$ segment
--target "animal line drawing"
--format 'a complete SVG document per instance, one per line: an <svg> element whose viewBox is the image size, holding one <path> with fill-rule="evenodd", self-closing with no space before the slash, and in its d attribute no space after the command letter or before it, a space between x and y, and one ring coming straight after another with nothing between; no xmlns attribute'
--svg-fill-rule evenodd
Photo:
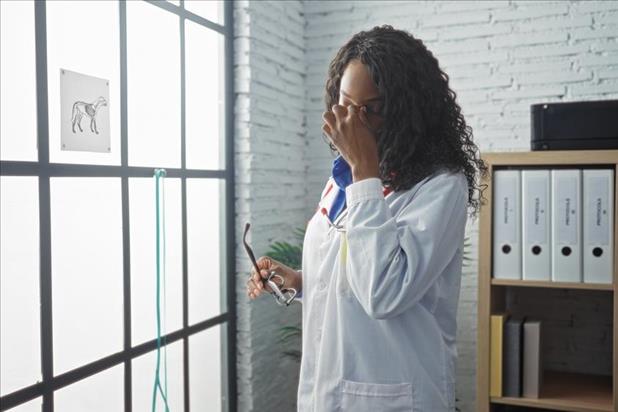
<svg viewBox="0 0 618 412"><path fill-rule="evenodd" d="M103 96L99 96L97 100L92 103L88 103L81 101L77 101L73 104L72 113L72 132L76 133L75 127L77 123L80 132L84 132L81 126L81 121L82 117L87 116L90 118L90 128L92 132L99 134L96 121L96 117L98 112L101 107L107 106L107 101Z"/></svg>

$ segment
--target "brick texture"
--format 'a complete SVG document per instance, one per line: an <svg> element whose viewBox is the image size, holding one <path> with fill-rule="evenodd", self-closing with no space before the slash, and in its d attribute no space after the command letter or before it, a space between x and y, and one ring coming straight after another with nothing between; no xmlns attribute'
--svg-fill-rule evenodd
<svg viewBox="0 0 618 412"><path fill-rule="evenodd" d="M306 188L304 182L306 178L305 93L305 81L306 73L303 5L301 1L265 2L234 1L235 27L234 41L235 51L234 78L236 91L235 100L236 223L237 302L237 325L238 399L239 411L291 411L296 409L296 395L299 367L297 363L283 356L278 337L280 327L300 323L302 307L298 304L280 308L269 294L252 301L247 297L245 287L250 267L250 263L241 244L245 221L251 222L250 241L258 257L264 254L272 242L278 240L296 241L291 234L296 227L304 227Z"/></svg>
<svg viewBox="0 0 618 412"><path fill-rule="evenodd" d="M442 68L450 77L450 82L481 151L520 151L529 149L529 105L540 102L607 99L618 98L618 1L409 1L243 1L235 1L236 167L237 240L241 240L241 229L247 219L252 222L252 241L259 255L274 240L292 240L291 233L295 227L304 227L313 212L324 182L330 173L333 157L321 137L322 113L324 109L324 89L328 65L338 49L356 32L384 23L406 30L423 41L439 60ZM300 321L300 306L280 309L267 297L251 302L246 298L244 285L249 265L240 244L237 250L238 278L238 320L239 406L242 411L295 411L298 365L281 357L277 342L277 328ZM478 222L470 221L466 233L472 240L470 264L464 268L459 309L457 384L458 407L463 411L475 411L477 276L477 250ZM582 362L572 350L572 365L560 365L565 369L577 368ZM606 353L607 340L597 339L598 353ZM584 299L567 295L563 302ZM584 297L588 308L593 295ZM560 361L549 358L550 364L556 366ZM573 346L584 341L575 337ZM601 299L597 305L607 305Z"/></svg>

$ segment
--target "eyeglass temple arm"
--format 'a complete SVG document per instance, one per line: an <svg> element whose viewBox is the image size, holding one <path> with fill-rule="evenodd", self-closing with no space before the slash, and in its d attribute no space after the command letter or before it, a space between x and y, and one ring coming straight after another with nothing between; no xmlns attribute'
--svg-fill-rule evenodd
<svg viewBox="0 0 618 412"><path fill-rule="evenodd" d="M243 237L243 243L246 251L256 270L258 274L260 273L260 269L257 263L257 261L251 248L248 244L246 240L246 238L248 231L250 227L250 223L246 222L245 229Z"/></svg>
<svg viewBox="0 0 618 412"><path fill-rule="evenodd" d="M286 292L282 292L282 291L276 283L269 279L267 280L263 280L263 283L269 283L273 291L270 293L274 295L278 303L281 298L285 299L284 295L288 290L294 290L293 297L297 294L296 290L292 288L284 289ZM245 249L251 260L257 272L260 273L260 270L256 260L253 252L246 240L246 236L250 227L250 223L246 222L245 229L243 237L243 242ZM283 301L287 305L289 305L289 301L293 299L287 299Z"/></svg>

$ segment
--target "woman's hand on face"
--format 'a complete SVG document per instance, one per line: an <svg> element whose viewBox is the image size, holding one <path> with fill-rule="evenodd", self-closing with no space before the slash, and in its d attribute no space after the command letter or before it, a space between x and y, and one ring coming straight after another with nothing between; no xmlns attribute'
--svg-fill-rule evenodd
<svg viewBox="0 0 618 412"><path fill-rule="evenodd" d="M379 177L379 157L375 135L371 129L370 124L367 119L365 105L361 108L354 105L345 106L334 104L332 110L323 113L324 124L322 129L329 137L338 150L350 166L355 181L370 177Z"/></svg>
<svg viewBox="0 0 618 412"><path fill-rule="evenodd" d="M260 274L257 273L254 267L252 267L250 277L246 284L247 286L247 294L250 299L254 299L261 295L264 292L274 292L267 283L262 281L268 278L270 272L273 271L284 279L283 288L296 287L298 274L295 270L267 256L263 256L257 259L257 264L260 270ZM280 281L277 277L272 280L281 288Z"/></svg>

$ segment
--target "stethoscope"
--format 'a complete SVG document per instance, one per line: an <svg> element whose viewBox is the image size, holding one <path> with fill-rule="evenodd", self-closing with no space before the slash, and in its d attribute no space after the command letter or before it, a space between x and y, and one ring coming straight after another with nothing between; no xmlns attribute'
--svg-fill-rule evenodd
<svg viewBox="0 0 618 412"><path fill-rule="evenodd" d="M327 209L323 206L320 210L321 214L325 217L328 223L329 227L329 232L333 227L337 232L345 233L346 231L345 227L341 223L343 219L348 213L348 208L346 207L335 220L335 223L329 218ZM388 189L384 189L383 193L385 197L393 191L389 187Z"/></svg>
<svg viewBox="0 0 618 412"><path fill-rule="evenodd" d="M336 231L344 233L346 232L345 226L340 223L347 214L348 212L347 206L344 211L342 211L340 215L336 218L336 222L334 222L329 218L327 210L323 206L320 210L323 215L328 223L329 227L329 232L333 227Z"/></svg>

